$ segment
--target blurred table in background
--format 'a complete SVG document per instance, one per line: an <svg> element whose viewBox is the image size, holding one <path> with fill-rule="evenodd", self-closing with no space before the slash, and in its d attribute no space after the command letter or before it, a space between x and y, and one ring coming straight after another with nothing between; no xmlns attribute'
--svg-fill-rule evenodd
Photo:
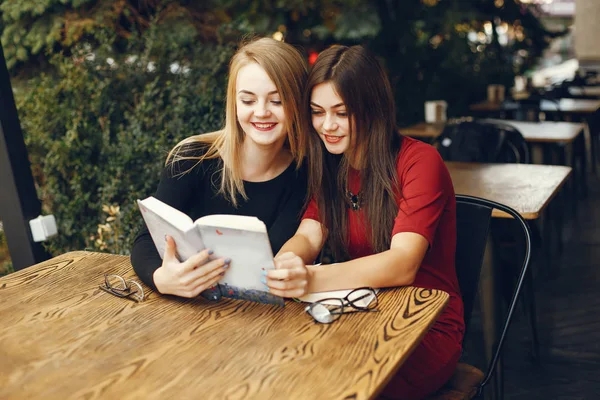
<svg viewBox="0 0 600 400"><path fill-rule="evenodd" d="M524 164L490 164L451 162L445 162L450 173L456 194L472 195L492 200L509 206L516 210L529 224L533 228L549 205L551 201L560 191L571 173L571 167ZM492 354L491 350L496 342L502 321L499 291L503 291L501 282L506 281L506 272L513 272L505 264L500 268L494 265L495 255L493 243L489 238L480 277L479 296L482 313L482 324L487 360L491 359ZM525 280L526 308L529 315L532 332L532 345L534 358L538 358L537 315L535 301L535 286L533 280L532 265ZM492 384L497 385L502 383L502 360L500 360ZM511 218L507 214L494 209L492 217ZM533 247L534 254L540 250L540 245ZM543 255L548 256L548 252L541 248ZM541 258L531 255L539 262ZM544 239L545 247L549 243ZM520 264L512 266L516 269Z"/></svg>
<svg viewBox="0 0 600 400"><path fill-rule="evenodd" d="M492 200L514 208L525 219L531 220L539 218L541 214L564 185L572 170L570 167L526 164L494 164L451 162L445 162L450 173L456 194L462 194L480 197ZM508 215L495 209L492 216L497 217L509 217Z"/></svg>
<svg viewBox="0 0 600 400"><path fill-rule="evenodd" d="M572 86L568 88L569 94L576 96L595 96L600 97L600 86L582 86L580 87L576 86Z"/></svg>
<svg viewBox="0 0 600 400"><path fill-rule="evenodd" d="M541 100L540 105L540 111L550 113L554 111L558 111L569 116L574 115L584 116L594 114L600 107L600 100L588 99L575 99L563 98L556 101L546 100ZM470 105L470 110L475 112L484 113L491 113L515 111L519 109L519 105L517 103L508 101L501 103L493 103L486 101Z"/></svg>
<svg viewBox="0 0 600 400"><path fill-rule="evenodd" d="M586 124L579 123L547 121L531 122L496 119L482 119L482 121L504 124L514 127L522 134L525 141L532 145L532 153L536 146L540 146L543 152L541 158L533 153L531 158L533 162L540 164L556 164L572 166L576 169L577 185L583 193L587 193L587 153L583 133ZM442 123L430 124L422 122L398 130L400 134L431 142L441 134L446 124ZM574 157L568 156L569 151Z"/></svg>
<svg viewBox="0 0 600 400"><path fill-rule="evenodd" d="M546 121L536 122L528 122L511 120L495 119L484 119L484 121L496 122L508 125L517 129L523 136L526 141L532 143L560 143L565 144L572 143L584 129L584 124L580 123ZM431 124L422 122L403 128L399 128L399 133L403 135L421 139L433 139L441 134L446 124L447 123L439 123Z"/></svg>

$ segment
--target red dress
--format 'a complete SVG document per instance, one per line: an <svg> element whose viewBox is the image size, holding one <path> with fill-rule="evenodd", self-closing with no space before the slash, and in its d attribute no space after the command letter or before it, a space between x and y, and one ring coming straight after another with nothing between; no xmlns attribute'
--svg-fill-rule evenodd
<svg viewBox="0 0 600 400"><path fill-rule="evenodd" d="M464 332L463 306L455 268L456 226L456 205L454 191L450 175L437 150L429 145L404 136L397 160L397 174L400 186L396 197L399 211L396 217L391 237L400 232L415 232L426 238L430 246L416 275L413 286L445 290L450 296L449 303L417 348L381 393L387 397L402 399L419 399L439 389L452 375L461 355ZM366 237L362 210L354 211L348 208L348 218L350 230L348 248L352 259L363 257L374 253ZM360 190L360 171L350 169L348 177L349 189L355 194ZM319 220L316 202L312 200L302 219Z"/></svg>

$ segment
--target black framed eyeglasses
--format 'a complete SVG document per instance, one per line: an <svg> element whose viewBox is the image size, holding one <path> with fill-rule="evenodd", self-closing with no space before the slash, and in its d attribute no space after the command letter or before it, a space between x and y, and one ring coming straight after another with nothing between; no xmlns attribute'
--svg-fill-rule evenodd
<svg viewBox="0 0 600 400"><path fill-rule="evenodd" d="M317 322L327 324L335 321L343 314L353 312L378 312L376 308L378 304L377 293L373 288L364 287L352 290L345 298L328 298L317 301L307 306L304 310Z"/></svg>
<svg viewBox="0 0 600 400"><path fill-rule="evenodd" d="M100 285L99 288L111 294L121 298L126 298L138 302L142 302L144 299L144 294L143 287L139 283L134 280L130 279L127 280L116 274L105 274L105 280L104 285Z"/></svg>

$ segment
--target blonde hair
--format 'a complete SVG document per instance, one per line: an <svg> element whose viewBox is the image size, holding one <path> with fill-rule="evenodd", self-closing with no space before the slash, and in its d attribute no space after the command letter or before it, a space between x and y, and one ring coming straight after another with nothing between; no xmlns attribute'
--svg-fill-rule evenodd
<svg viewBox="0 0 600 400"><path fill-rule="evenodd" d="M241 151L245 134L237 120L236 95L236 79L241 68L251 63L255 63L262 67L275 85L281 98L286 118L285 128L287 133L286 145L293 156L297 169L301 165L306 153L307 145L307 137L301 126L301 113L302 95L307 75L306 62L297 49L290 45L270 38L262 38L245 44L235 53L230 62L226 99L226 115L224 128L214 132L188 137L177 144L170 152L167 158L167 165L184 160L197 160L195 166L207 159L221 158L220 181L219 192L237 206L238 195L247 200L241 175ZM199 156L185 155L195 148L206 148L205 152ZM188 173L192 168L181 173Z"/></svg>

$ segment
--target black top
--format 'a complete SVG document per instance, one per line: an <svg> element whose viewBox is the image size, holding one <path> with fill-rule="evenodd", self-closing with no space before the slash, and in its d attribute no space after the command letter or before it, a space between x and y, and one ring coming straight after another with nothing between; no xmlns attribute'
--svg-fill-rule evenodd
<svg viewBox="0 0 600 400"><path fill-rule="evenodd" d="M294 161L284 172L271 180L263 182L244 182L244 187L248 200L239 197L237 209L223 195L217 194L220 181L220 160L213 159L204 161L196 166L188 173L177 176L181 172L187 170L197 162L188 160L176 163L173 169L170 165L164 169L154 197L174 207L187 214L194 220L203 216L214 214L230 214L254 216L265 222L274 255L293 236L300 222L307 190L307 177L305 165L296 170ZM144 223L134 242L131 254L131 263L136 273L143 282L154 289L153 274L162 264L162 260Z"/></svg>

